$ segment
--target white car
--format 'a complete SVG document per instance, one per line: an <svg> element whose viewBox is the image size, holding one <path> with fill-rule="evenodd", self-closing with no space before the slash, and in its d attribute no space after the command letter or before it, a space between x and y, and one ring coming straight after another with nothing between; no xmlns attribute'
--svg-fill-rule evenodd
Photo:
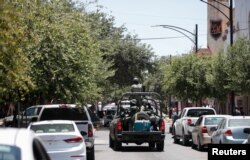
<svg viewBox="0 0 250 160"><path fill-rule="evenodd" d="M45 149L42 143L39 138L35 136L33 132L29 131L26 129L3 128L2 128L0 131L1 138L0 139L0 159L7 160L35 160L33 159L40 160L50 160L50 158Z"/></svg>
<svg viewBox="0 0 250 160"><path fill-rule="evenodd" d="M28 130L32 130L36 133L34 134L39 137L42 141L46 149L52 160L86 160L86 146L83 138L75 123L75 122L67 120L51 120L47 121L43 121L31 123L28 127Z"/></svg>

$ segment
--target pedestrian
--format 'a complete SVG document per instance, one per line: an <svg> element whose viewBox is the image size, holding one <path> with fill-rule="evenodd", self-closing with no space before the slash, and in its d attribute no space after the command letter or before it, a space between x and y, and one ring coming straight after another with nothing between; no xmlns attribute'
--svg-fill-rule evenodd
<svg viewBox="0 0 250 160"><path fill-rule="evenodd" d="M235 107L234 114L234 116L240 116L241 114L241 113L238 107Z"/></svg>

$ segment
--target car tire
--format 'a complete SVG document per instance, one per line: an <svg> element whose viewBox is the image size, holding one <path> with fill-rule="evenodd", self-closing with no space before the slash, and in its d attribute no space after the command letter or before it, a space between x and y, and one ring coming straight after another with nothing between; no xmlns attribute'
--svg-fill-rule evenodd
<svg viewBox="0 0 250 160"><path fill-rule="evenodd" d="M121 150L122 144L122 143L116 140L114 140L114 150L117 151Z"/></svg>
<svg viewBox="0 0 250 160"><path fill-rule="evenodd" d="M158 142L156 143L156 147L158 151L163 151L164 149L164 141L160 142Z"/></svg>
<svg viewBox="0 0 250 160"><path fill-rule="evenodd" d="M95 160L95 153L94 146L88 150L90 151L88 152L87 153L87 160Z"/></svg>
<svg viewBox="0 0 250 160"><path fill-rule="evenodd" d="M183 129L182 136L182 144L185 146L187 146L189 142L189 140L185 134L184 130Z"/></svg>
<svg viewBox="0 0 250 160"><path fill-rule="evenodd" d="M198 143L197 148L200 152L201 151L203 150L203 146L201 145L200 138L198 136L197 138Z"/></svg>
<svg viewBox="0 0 250 160"><path fill-rule="evenodd" d="M155 142L149 142L149 147L150 149L154 149L155 147Z"/></svg>
<svg viewBox="0 0 250 160"><path fill-rule="evenodd" d="M114 142L109 134L109 147L112 148L114 147Z"/></svg>
<svg viewBox="0 0 250 160"><path fill-rule="evenodd" d="M175 132L175 128L173 128L173 133L174 143L177 143L175 144L179 143L180 139L178 139Z"/></svg>
<svg viewBox="0 0 250 160"><path fill-rule="evenodd" d="M192 143L191 148L194 149L197 147L195 143L194 145L194 140L192 138Z"/></svg>

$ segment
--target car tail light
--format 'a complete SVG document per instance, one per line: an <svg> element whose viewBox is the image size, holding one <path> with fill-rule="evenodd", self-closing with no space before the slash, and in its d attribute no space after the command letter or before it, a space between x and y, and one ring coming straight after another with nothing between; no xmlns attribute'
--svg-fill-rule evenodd
<svg viewBox="0 0 250 160"><path fill-rule="evenodd" d="M191 125L192 123L192 119L187 119L187 125Z"/></svg>
<svg viewBox="0 0 250 160"><path fill-rule="evenodd" d="M203 132L201 133L208 133L207 127L205 126L203 126L201 131Z"/></svg>
<svg viewBox="0 0 250 160"><path fill-rule="evenodd" d="M165 121L163 119L160 124L160 131L164 133L165 131Z"/></svg>
<svg viewBox="0 0 250 160"><path fill-rule="evenodd" d="M90 124L88 124L88 137L93 137L94 133L93 135L93 126Z"/></svg>
<svg viewBox="0 0 250 160"><path fill-rule="evenodd" d="M68 143L74 143L83 142L83 138L79 136L71 138L68 139L63 140Z"/></svg>
<svg viewBox="0 0 250 160"><path fill-rule="evenodd" d="M230 130L226 130L224 133L224 135L228 136L232 136L232 131Z"/></svg>
<svg viewBox="0 0 250 160"><path fill-rule="evenodd" d="M118 132L122 132L123 129L121 120L118 120L116 126L116 131Z"/></svg>
<svg viewBox="0 0 250 160"><path fill-rule="evenodd" d="M76 158L85 157L82 155L73 155L69 157Z"/></svg>

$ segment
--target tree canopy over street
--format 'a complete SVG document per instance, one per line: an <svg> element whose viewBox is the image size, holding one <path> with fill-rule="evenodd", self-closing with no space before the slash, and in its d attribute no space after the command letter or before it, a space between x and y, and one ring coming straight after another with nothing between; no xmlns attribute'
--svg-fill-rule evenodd
<svg viewBox="0 0 250 160"><path fill-rule="evenodd" d="M151 69L151 58L153 54L149 46L143 44L127 33L125 26L117 27L114 26L114 18L99 11L86 12L85 7L86 4L77 4L67 0L44 0L30 1L24 0L10 1L0 0L1 5L0 10L1 17L0 22L0 50L1 62L0 75L1 79L0 88L1 101L8 101L21 100L30 103L45 103L48 101L59 100L63 102L77 102L90 101L101 97L104 93L113 92L112 88L115 84L122 88L130 85L134 76L142 77L142 72Z"/></svg>

